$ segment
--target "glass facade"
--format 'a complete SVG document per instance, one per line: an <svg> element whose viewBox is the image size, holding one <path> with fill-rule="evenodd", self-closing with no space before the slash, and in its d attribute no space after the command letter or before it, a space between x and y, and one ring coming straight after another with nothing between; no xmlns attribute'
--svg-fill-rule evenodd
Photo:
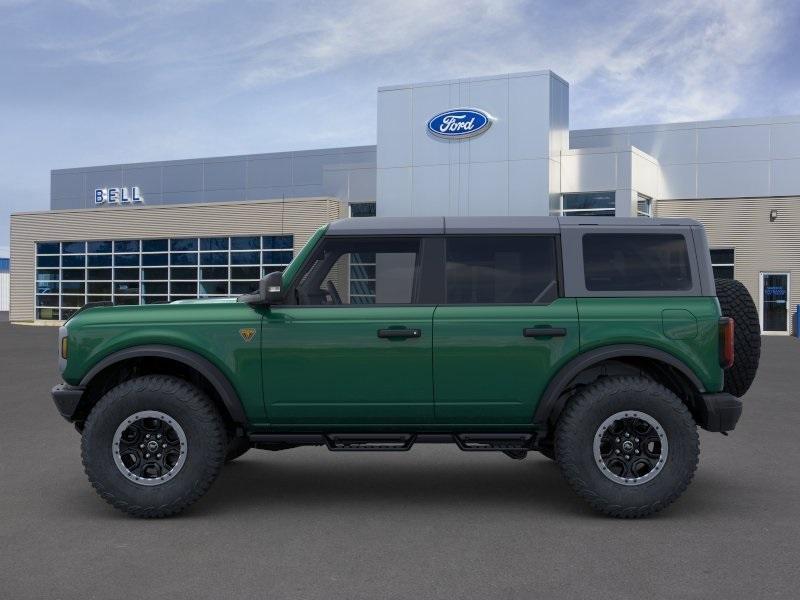
<svg viewBox="0 0 800 600"><path fill-rule="evenodd" d="M637 203L637 216L640 217L652 218L652 198L642 194L638 194Z"/></svg>
<svg viewBox="0 0 800 600"><path fill-rule="evenodd" d="M563 194L561 197L561 216L615 216L615 191L609 191L607 192L596 192Z"/></svg>
<svg viewBox="0 0 800 600"><path fill-rule="evenodd" d="M49 241L36 243L35 319L64 320L87 302L112 301L118 304L148 304L184 299L238 295L256 289L259 278L269 272L283 270L291 260L294 252L292 235L81 241Z"/></svg>

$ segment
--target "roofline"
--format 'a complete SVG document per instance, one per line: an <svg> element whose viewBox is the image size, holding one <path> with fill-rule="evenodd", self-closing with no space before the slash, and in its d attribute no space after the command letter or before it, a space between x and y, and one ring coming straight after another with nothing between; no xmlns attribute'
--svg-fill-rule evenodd
<svg viewBox="0 0 800 600"><path fill-rule="evenodd" d="M338 147L315 149L295 150L267 153L232 155L226 156L204 157L180 159L173 159L139 162L98 165L52 169L51 174L58 174L76 172L98 171L125 168L140 168L156 166L179 165L206 163L213 163L239 161L245 159L258 160L272 158L291 158L322 155L334 155L342 153L364 153L377 152L377 145L366 145L362 146Z"/></svg>
<svg viewBox="0 0 800 600"><path fill-rule="evenodd" d="M712 128L749 126L758 125L800 124L800 115L787 115L771 117L754 117L746 118L680 122L624 126L617 126L602 128L578 129L569 131L570 136L581 137L589 137L599 135L660 131L701 129Z"/></svg>

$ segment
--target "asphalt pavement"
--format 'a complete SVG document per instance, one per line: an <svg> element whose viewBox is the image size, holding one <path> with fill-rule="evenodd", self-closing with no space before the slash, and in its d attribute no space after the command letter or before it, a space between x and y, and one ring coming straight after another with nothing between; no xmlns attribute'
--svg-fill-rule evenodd
<svg viewBox="0 0 800 600"><path fill-rule="evenodd" d="M738 429L728 437L701 432L701 463L694 482L680 500L656 517L633 522L597 516L563 482L555 465L537 454L519 462L495 453L464 453L451 446L417 446L407 453L333 453L321 448L302 448L279 452L251 451L224 470L208 495L179 517L166 520L136 520L118 512L97 497L85 478L80 461L79 434L57 414L48 391L59 380L55 362L56 328L0 325L0 598L141 598L420 599L659 598L800 598L800 396L800 342L792 338L765 338L762 365Z"/></svg>

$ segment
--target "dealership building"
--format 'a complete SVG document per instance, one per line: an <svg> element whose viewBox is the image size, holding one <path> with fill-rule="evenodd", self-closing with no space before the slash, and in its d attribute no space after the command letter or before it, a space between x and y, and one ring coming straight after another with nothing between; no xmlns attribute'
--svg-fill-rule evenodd
<svg viewBox="0 0 800 600"><path fill-rule="evenodd" d="M764 331L779 334L792 332L793 306L800 302L800 285L792 286L793 275L800 276L800 116L569 130L569 84L550 70L378 88L376 145L52 170L50 211L12 214L11 220L10 320L60 322L86 302L110 300L123 304L155 303L190 298L235 295L252 289L261 275L284 267L318 226L343 216L554 215L696 218L707 227L716 276L742 280L758 304ZM352 298L367 303L375 299L369 268L358 270L349 283Z"/></svg>

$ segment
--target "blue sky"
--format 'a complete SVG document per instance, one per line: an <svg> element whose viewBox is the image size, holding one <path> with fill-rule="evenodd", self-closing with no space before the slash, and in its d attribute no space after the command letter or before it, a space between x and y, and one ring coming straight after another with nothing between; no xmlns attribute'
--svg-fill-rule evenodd
<svg viewBox="0 0 800 600"><path fill-rule="evenodd" d="M114 2L102 0L52 1L0 0L0 247L8 244L8 213L15 211L48 209L50 169L55 168L375 143L376 87L387 84L550 68L570 82L571 128L800 113L800 2L759 0L542 2L483 0L300 2L213 1L207 0Z"/></svg>

